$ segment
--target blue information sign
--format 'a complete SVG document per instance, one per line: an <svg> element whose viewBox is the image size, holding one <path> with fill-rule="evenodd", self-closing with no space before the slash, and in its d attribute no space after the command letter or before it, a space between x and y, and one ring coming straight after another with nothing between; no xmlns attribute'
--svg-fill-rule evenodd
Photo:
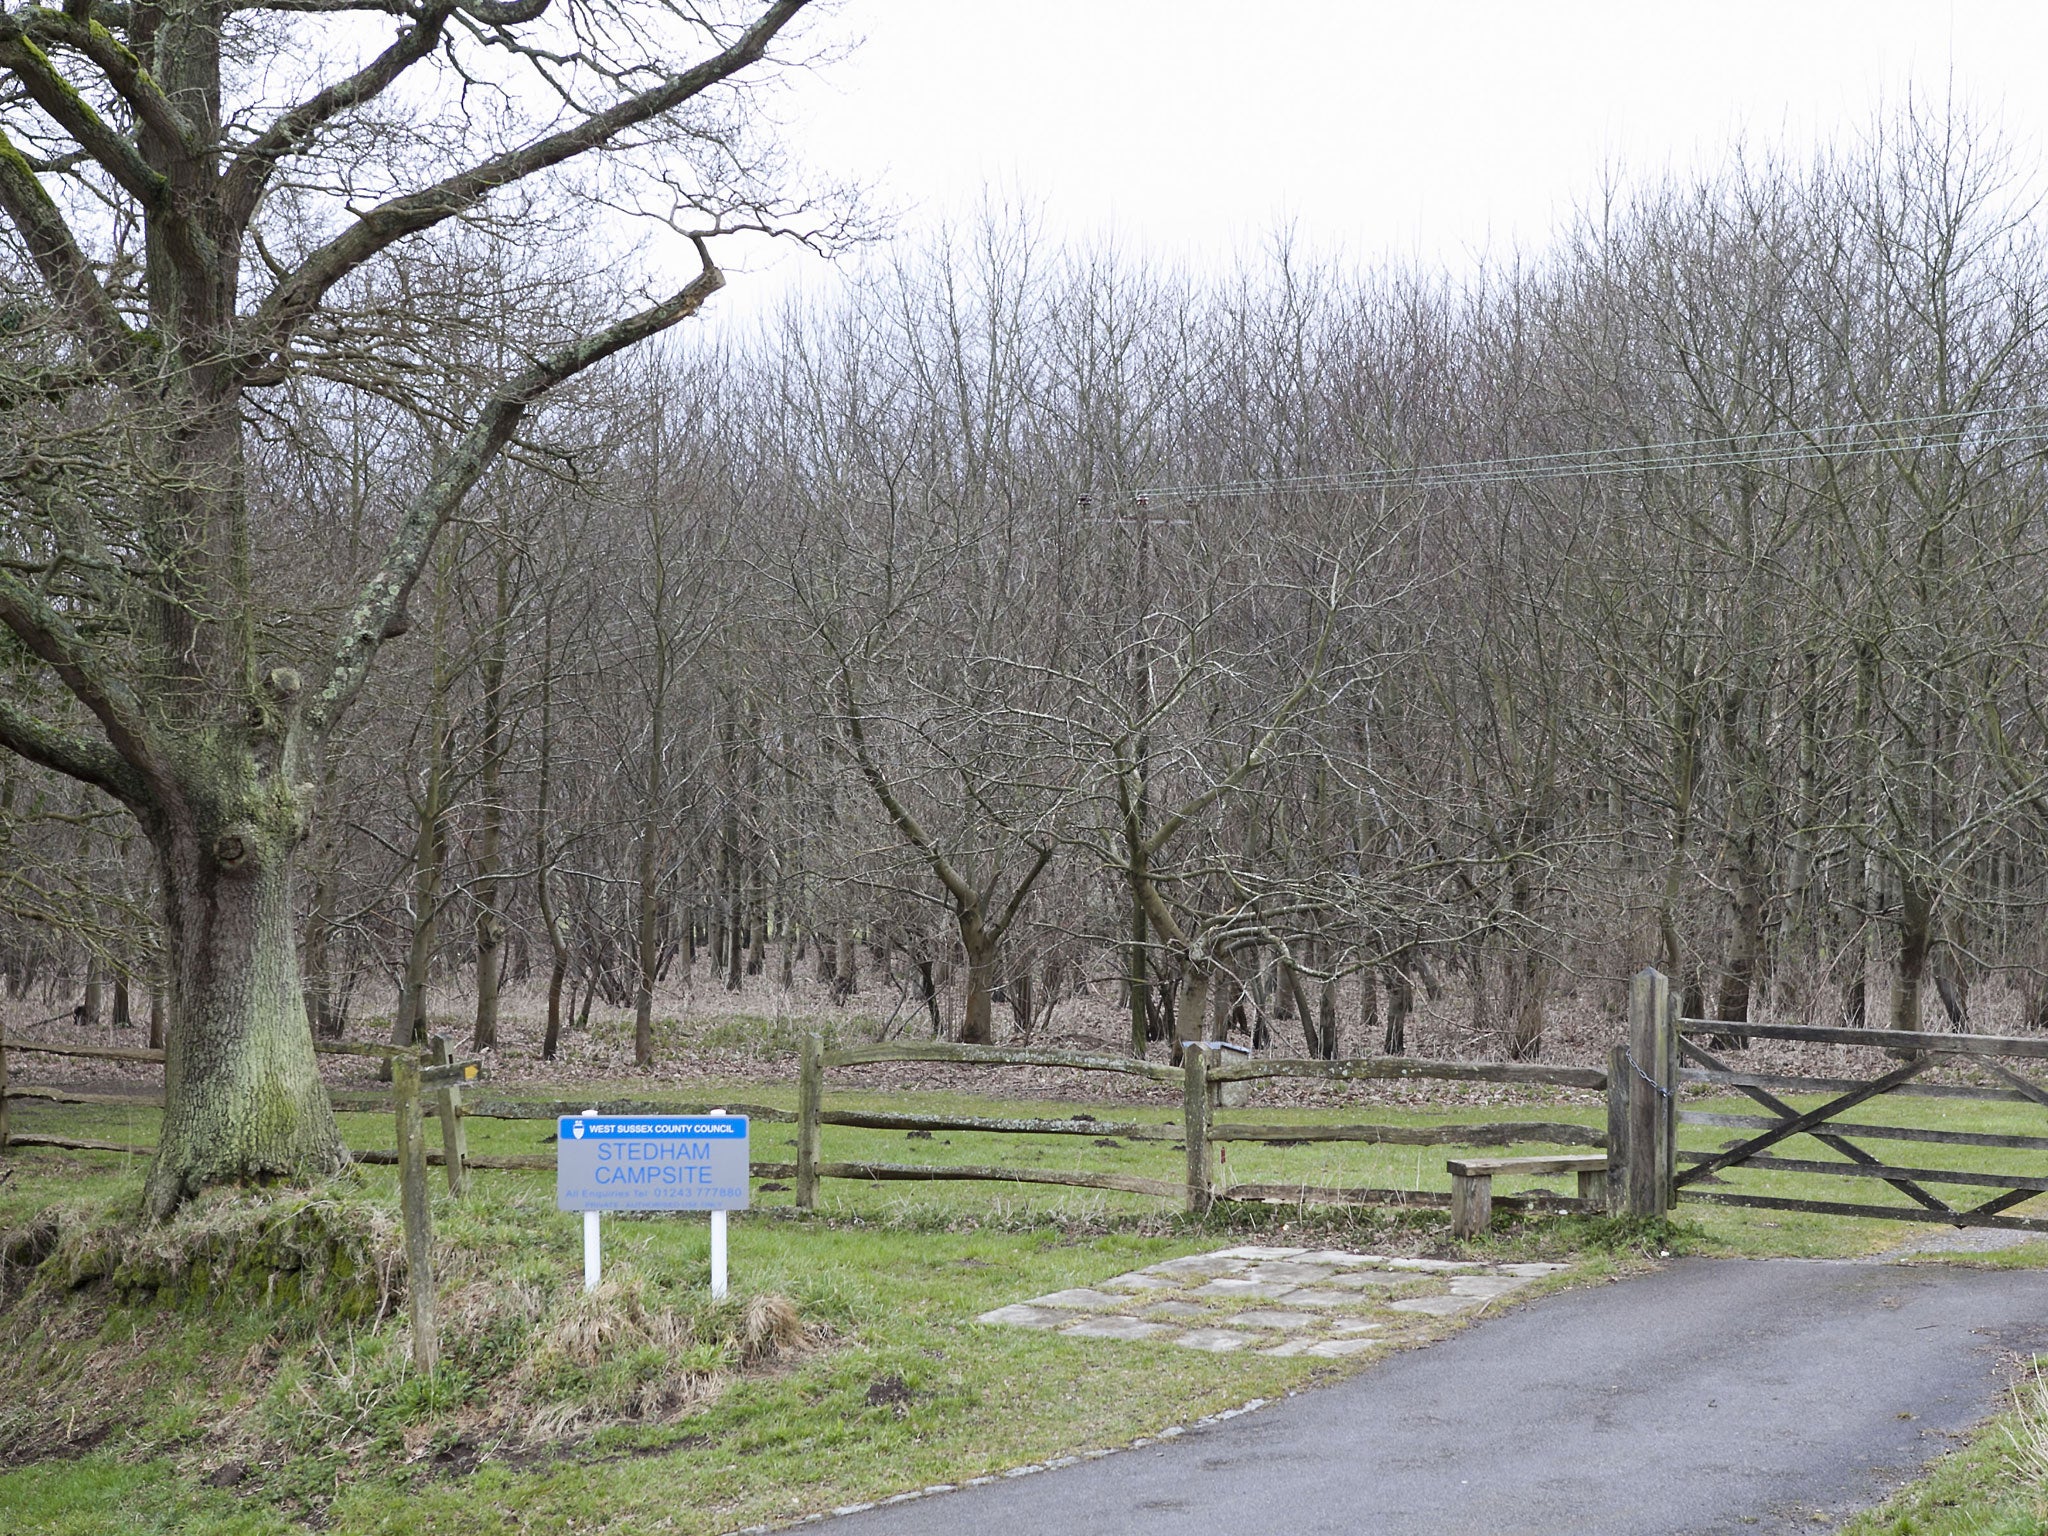
<svg viewBox="0 0 2048 1536"><path fill-rule="evenodd" d="M739 1211L749 1206L748 1119L744 1116L595 1116L559 1118L557 1208L568 1211L669 1210Z"/></svg>

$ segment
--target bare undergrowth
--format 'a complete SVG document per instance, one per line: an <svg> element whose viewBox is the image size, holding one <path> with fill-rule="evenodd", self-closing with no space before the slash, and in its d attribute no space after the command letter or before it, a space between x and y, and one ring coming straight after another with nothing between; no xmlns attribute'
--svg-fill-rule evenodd
<svg viewBox="0 0 2048 1536"><path fill-rule="evenodd" d="M445 1249L448 1279L440 1294L442 1368L429 1378L415 1371L401 1301L405 1274L391 1211L364 1199L224 1193L196 1203L168 1224L145 1226L121 1214L52 1206L27 1227L0 1235L0 1355L13 1361L0 1411L0 1469L117 1445L144 1456L171 1449L205 1475L260 1466L300 1469L303 1505L317 1507L319 1479L367 1461L530 1460L619 1424L655 1430L716 1400L731 1382L751 1372L776 1371L830 1337L786 1298L767 1294L720 1303L618 1266L589 1294L510 1244Z"/></svg>

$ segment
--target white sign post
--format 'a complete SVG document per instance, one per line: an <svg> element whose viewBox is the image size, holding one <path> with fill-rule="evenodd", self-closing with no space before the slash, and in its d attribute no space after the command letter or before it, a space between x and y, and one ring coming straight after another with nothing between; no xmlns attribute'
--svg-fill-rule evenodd
<svg viewBox="0 0 2048 1536"><path fill-rule="evenodd" d="M584 1280L586 1291L597 1288L601 1274L599 1213L606 1210L703 1210L711 1212L711 1291L715 1300L727 1292L727 1212L748 1208L750 1195L749 1128L745 1115L603 1117L589 1111L559 1120L557 1143L557 1209L584 1213Z"/></svg>

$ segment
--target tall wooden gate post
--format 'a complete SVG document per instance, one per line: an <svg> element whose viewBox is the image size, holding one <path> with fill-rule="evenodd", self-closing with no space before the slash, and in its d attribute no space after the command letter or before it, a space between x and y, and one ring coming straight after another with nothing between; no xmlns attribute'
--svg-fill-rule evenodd
<svg viewBox="0 0 2048 1536"><path fill-rule="evenodd" d="M1186 1209L1190 1215L1206 1215L1212 1200L1208 1162L1209 1095L1207 1085L1207 1052L1192 1042L1182 1053L1184 1098L1186 1165Z"/></svg>
<svg viewBox="0 0 2048 1536"><path fill-rule="evenodd" d="M430 1375L438 1365L438 1336L431 1224L421 1106L420 1063L417 1057L406 1055L391 1059L403 1232L408 1264L407 1290L414 1367Z"/></svg>
<svg viewBox="0 0 2048 1536"><path fill-rule="evenodd" d="M1610 1189L1619 1188L1621 1214L1653 1218L1666 1214L1672 1205L1675 1144L1675 1093L1677 1081L1677 1037L1675 1013L1668 978L1650 967L1631 977L1627 1044L1616 1052L1610 1077L1610 1135L1615 1115L1614 1081L1626 1077L1625 1136L1621 1150L1623 1162L1619 1178L1610 1174Z"/></svg>
<svg viewBox="0 0 2048 1536"><path fill-rule="evenodd" d="M795 1203L800 1209L814 1209L816 1204L820 1143L820 1116L823 1080L823 1049L821 1037L808 1032L801 1038L798 1092L798 1120Z"/></svg>

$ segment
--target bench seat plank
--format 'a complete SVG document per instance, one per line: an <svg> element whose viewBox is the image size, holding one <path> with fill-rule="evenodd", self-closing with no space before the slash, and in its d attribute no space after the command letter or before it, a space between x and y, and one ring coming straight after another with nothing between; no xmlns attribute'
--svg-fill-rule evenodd
<svg viewBox="0 0 2048 1536"><path fill-rule="evenodd" d="M1491 1177L1497 1175L1536 1175L1604 1171L1607 1166L1606 1154L1572 1155L1454 1159L1447 1161L1447 1169L1455 1177Z"/></svg>

